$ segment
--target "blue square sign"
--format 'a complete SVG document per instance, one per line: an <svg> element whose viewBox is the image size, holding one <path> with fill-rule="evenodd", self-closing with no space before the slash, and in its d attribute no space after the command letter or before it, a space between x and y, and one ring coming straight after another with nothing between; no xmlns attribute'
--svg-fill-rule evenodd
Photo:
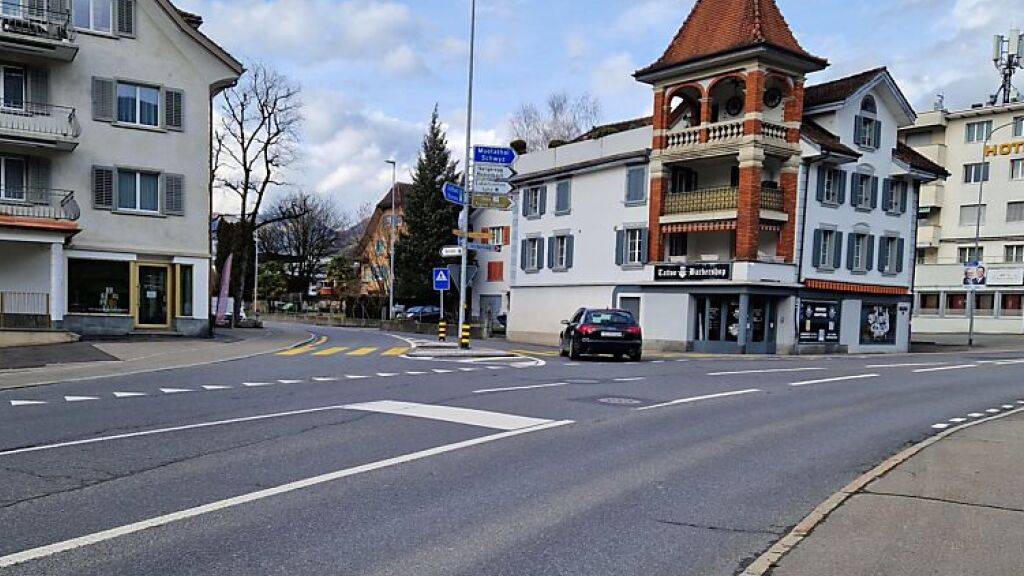
<svg viewBox="0 0 1024 576"><path fill-rule="evenodd" d="M432 273L433 277L433 285L435 291L449 291L451 288L451 278L449 270L446 268L435 268Z"/></svg>

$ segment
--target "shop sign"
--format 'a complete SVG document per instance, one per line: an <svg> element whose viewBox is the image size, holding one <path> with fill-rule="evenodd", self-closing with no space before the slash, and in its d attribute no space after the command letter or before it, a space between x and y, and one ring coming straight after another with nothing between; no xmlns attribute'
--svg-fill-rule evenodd
<svg viewBox="0 0 1024 576"><path fill-rule="evenodd" d="M1015 268L1011 269L990 269L987 274L987 285L992 286L1020 286L1024 285L1024 268Z"/></svg>
<svg viewBox="0 0 1024 576"><path fill-rule="evenodd" d="M882 304L863 302L861 318L861 336L860 340L862 345L896 345L897 315L897 304Z"/></svg>
<svg viewBox="0 0 1024 576"><path fill-rule="evenodd" d="M1024 151L1024 140L996 145L985 145L984 154L986 158L993 156L1006 156L1020 154Z"/></svg>
<svg viewBox="0 0 1024 576"><path fill-rule="evenodd" d="M802 301L800 309L799 330L799 342L804 343L840 343L840 327L841 305L838 301Z"/></svg>
<svg viewBox="0 0 1024 576"><path fill-rule="evenodd" d="M654 281L697 281L730 280L732 275L732 265L725 263L699 263L695 264L685 264L655 265Z"/></svg>

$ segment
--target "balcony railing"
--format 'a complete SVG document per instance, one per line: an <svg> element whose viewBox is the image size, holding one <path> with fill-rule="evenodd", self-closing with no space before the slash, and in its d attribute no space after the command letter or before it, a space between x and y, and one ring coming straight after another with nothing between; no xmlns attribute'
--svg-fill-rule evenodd
<svg viewBox="0 0 1024 576"><path fill-rule="evenodd" d="M80 208L72 191L34 188L14 188L8 187L0 190L0 216L37 219L77 221L81 214Z"/></svg>
<svg viewBox="0 0 1024 576"><path fill-rule="evenodd" d="M666 196L663 215L703 212L711 212L736 210L738 206L739 187L715 187L687 192L671 193ZM761 208L765 210L773 210L780 211L784 210L782 190L775 188L763 187L761 191Z"/></svg>
<svg viewBox="0 0 1024 576"><path fill-rule="evenodd" d="M74 108L56 105L26 102L23 106L16 107L0 104L0 131L16 131L41 136L64 138L77 138L82 131Z"/></svg>
<svg viewBox="0 0 1024 576"><path fill-rule="evenodd" d="M0 31L10 33L58 41L69 41L74 39L74 29L72 25L70 11L44 8L46 4L42 2L35 6L30 3L16 0L5 0L0 3Z"/></svg>
<svg viewBox="0 0 1024 576"><path fill-rule="evenodd" d="M762 134L765 138L783 140L787 140L788 130L785 126L766 121L762 123Z"/></svg>

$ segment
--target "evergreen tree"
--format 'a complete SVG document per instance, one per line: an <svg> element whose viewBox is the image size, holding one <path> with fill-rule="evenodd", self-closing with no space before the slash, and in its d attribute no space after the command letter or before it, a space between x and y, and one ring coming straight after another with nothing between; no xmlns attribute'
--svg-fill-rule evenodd
<svg viewBox="0 0 1024 576"><path fill-rule="evenodd" d="M448 265L440 255L441 248L455 242L451 231L458 227L459 207L444 200L441 187L447 182L460 183L460 176L457 170L457 162L452 159L448 147L446 134L439 121L437 107L435 106L413 176L412 185L407 194L404 212L405 231L398 239L395 252L396 282L396 297L402 302L421 304L436 302L438 293L434 292L431 275L433 268Z"/></svg>

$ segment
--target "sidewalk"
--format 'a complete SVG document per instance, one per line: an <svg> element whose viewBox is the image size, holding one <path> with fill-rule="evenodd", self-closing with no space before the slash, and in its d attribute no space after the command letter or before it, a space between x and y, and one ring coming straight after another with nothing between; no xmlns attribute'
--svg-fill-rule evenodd
<svg viewBox="0 0 1024 576"><path fill-rule="evenodd" d="M767 573L776 576L849 576L956 575L1016 576L1021 574L1024 544L1024 460L1024 410L955 431L923 449L857 490L819 524ZM747 574L759 573L749 568Z"/></svg>
<svg viewBox="0 0 1024 576"><path fill-rule="evenodd" d="M215 339L185 339L177 338L108 342L99 341L5 349L0 357L0 366L32 366L23 368L0 369L0 390L140 373L220 362L280 351L308 341L312 335L304 327L275 324L260 330L238 329L218 329Z"/></svg>

